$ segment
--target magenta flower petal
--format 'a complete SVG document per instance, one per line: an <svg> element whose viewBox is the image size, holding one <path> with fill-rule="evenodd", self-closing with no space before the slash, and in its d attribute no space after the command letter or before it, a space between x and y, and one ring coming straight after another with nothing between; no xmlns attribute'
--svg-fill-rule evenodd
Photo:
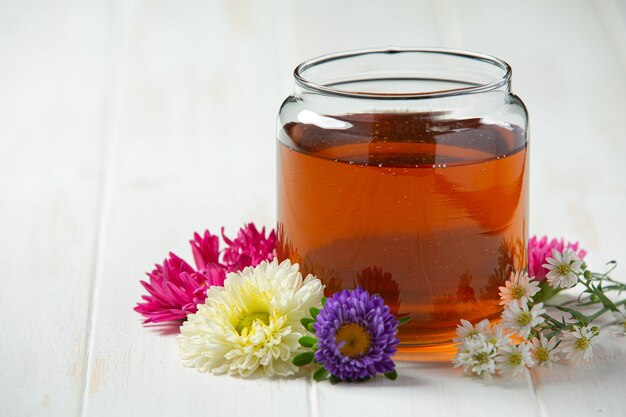
<svg viewBox="0 0 626 417"><path fill-rule="evenodd" d="M206 269L205 268L207 264L219 263L219 237L211 234L207 229L202 237L198 233L194 233L194 239L190 241L194 259L198 270Z"/></svg>
<svg viewBox="0 0 626 417"><path fill-rule="evenodd" d="M263 261L272 261L276 255L276 234L273 229L266 238L265 226L259 231L253 223L249 223L239 230L236 238L231 240L224 234L224 230L222 227L222 235L223 239L228 246L223 252L223 262L226 266L227 272L235 272L240 270L247 266L256 266Z"/></svg>
<svg viewBox="0 0 626 417"><path fill-rule="evenodd" d="M203 235L194 232L194 239L190 241L193 256L196 265L195 269L173 253L160 265L156 265L154 270L148 274L149 280L140 282L149 293L142 296L142 301L133 309L145 317L144 323L155 323L167 321L178 321L186 319L187 315L197 311L197 305L205 301L207 289L212 286L223 286L227 272L240 270L248 266L255 266L264 260L272 261L276 254L276 235L273 229L266 238L265 228L259 230L251 223L240 229L236 239L231 240L222 234L228 246L223 252L222 260L220 262L219 237L206 230Z"/></svg>
<svg viewBox="0 0 626 417"><path fill-rule="evenodd" d="M164 260L163 265L156 265L154 270L148 274L150 282L140 281L149 294L142 296L144 303L138 303L134 310L146 317L144 323L155 323L159 322L185 319L188 314L196 311L196 306L199 302L203 302L206 297L198 289L206 289L206 283L203 276L199 275L183 260L171 253L169 259Z"/></svg>
<svg viewBox="0 0 626 417"><path fill-rule="evenodd" d="M528 275L538 281L545 281L548 270L541 265L547 262L545 258L552 256L552 249L562 252L566 249L571 249L582 260L588 252L579 248L579 242L566 242L562 239L558 240L553 238L552 240L548 241L548 237L544 236L539 239L537 236L533 236L529 241L528 250Z"/></svg>
<svg viewBox="0 0 626 417"><path fill-rule="evenodd" d="M217 286L223 286L226 278L226 273L223 266L214 262L213 264L207 264L204 270L200 271L195 274L201 276L201 280L205 283L206 287Z"/></svg>

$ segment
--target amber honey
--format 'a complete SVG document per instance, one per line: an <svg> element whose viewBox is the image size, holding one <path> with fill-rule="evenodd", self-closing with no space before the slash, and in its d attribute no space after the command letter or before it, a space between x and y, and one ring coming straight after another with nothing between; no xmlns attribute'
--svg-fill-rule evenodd
<svg viewBox="0 0 626 417"><path fill-rule="evenodd" d="M342 128L324 128L311 124L289 123L279 132L278 153L278 200L279 256L300 263L303 272L317 275L326 285L326 294L359 285L373 293L380 294L398 317L410 316L412 321L401 327L400 336L402 346L432 346L450 342L460 317L473 321L500 316L498 288L509 277L511 270L526 268L526 252L528 186L527 169L527 144L523 130L514 126L486 123L479 119L445 120L435 113L379 113L334 117Z"/></svg>

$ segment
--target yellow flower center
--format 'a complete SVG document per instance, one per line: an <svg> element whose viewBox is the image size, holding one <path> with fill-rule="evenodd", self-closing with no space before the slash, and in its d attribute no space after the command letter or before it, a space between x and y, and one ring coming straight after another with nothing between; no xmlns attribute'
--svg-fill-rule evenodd
<svg viewBox="0 0 626 417"><path fill-rule="evenodd" d="M588 349L590 344L588 339L584 337L576 339L576 340L574 344L575 349L582 351L586 350Z"/></svg>
<svg viewBox="0 0 626 417"><path fill-rule="evenodd" d="M541 347L536 350L535 354L535 358L541 363L548 361L549 357L549 351L545 348Z"/></svg>
<svg viewBox="0 0 626 417"><path fill-rule="evenodd" d="M262 312L255 313L251 313L241 319L236 326L236 330L241 336L246 328L249 331L252 325L256 321L260 321L266 325L269 325L269 314Z"/></svg>
<svg viewBox="0 0 626 417"><path fill-rule="evenodd" d="M356 323L349 323L340 327L336 332L335 337L338 344L345 342L340 350L341 354L351 357L357 357L366 353L371 345L371 340L369 332L361 325Z"/></svg>
<svg viewBox="0 0 626 417"><path fill-rule="evenodd" d="M507 363L512 366L519 366L522 362L522 357L521 353L517 352L513 352L515 353L510 354L507 360Z"/></svg>
<svg viewBox="0 0 626 417"><path fill-rule="evenodd" d="M530 324L533 318L531 313L529 312L521 312L518 316L516 321L519 326L526 326Z"/></svg>
<svg viewBox="0 0 626 417"><path fill-rule="evenodd" d="M473 359L479 363L480 364L484 364L488 362L490 358L489 354L485 352L479 352L473 356Z"/></svg>
<svg viewBox="0 0 626 417"><path fill-rule="evenodd" d="M473 329L473 330L468 331L466 338L471 338L478 335L479 334L478 330Z"/></svg>
<svg viewBox="0 0 626 417"><path fill-rule="evenodd" d="M569 265L563 264L559 264L556 268L560 275L566 275L570 272L570 268Z"/></svg>
<svg viewBox="0 0 626 417"><path fill-rule="evenodd" d="M524 296L526 291L525 291L524 287L518 286L516 286L512 288L511 292L514 299L520 299Z"/></svg>

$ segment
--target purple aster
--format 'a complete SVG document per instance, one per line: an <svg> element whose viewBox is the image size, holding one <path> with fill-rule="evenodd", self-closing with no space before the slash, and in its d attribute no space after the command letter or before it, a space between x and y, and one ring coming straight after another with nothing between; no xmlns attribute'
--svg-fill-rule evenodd
<svg viewBox="0 0 626 417"><path fill-rule="evenodd" d="M399 341L397 337L397 321L381 297L371 295L360 287L352 291L344 290L327 299L324 307L317 316L314 327L317 338L318 349L315 353L315 358L328 372L341 380L348 381L360 380L381 373L394 372L395 366L391 358L396 352Z"/></svg>

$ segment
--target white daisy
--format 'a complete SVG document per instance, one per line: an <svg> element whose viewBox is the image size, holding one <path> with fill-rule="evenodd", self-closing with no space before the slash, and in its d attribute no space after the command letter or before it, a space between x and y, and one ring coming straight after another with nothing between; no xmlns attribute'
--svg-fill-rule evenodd
<svg viewBox="0 0 626 417"><path fill-rule="evenodd" d="M622 305L619 308L622 310L613 312L613 315L616 321L615 323L615 334L618 336L626 336L626 306Z"/></svg>
<svg viewBox="0 0 626 417"><path fill-rule="evenodd" d="M515 346L510 344L504 346L498 350L498 353L495 359L496 366L502 376L507 377L513 377L520 373L526 367L531 367L535 365L534 361L531 354L529 345L526 341Z"/></svg>
<svg viewBox="0 0 626 417"><path fill-rule="evenodd" d="M198 305L198 311L188 316L187 321L180 327L181 334L177 337L180 355L185 366L193 367L202 372L210 371L216 374L227 373L246 377L261 369L269 376L274 375L286 376L296 372L297 368L292 362L293 358L303 351L298 340L307 333L299 320L307 315L310 307L320 307L323 290L323 284L311 274L303 280L298 264L293 265L287 260L279 264L276 260L270 263L264 261L255 268L248 267L237 273L228 274L223 287L210 287L204 304Z"/></svg>
<svg viewBox="0 0 626 417"><path fill-rule="evenodd" d="M491 330L487 336L487 341L493 345L497 349L501 348L501 347L511 343L511 340L509 336L505 331L502 326L497 324L493 325Z"/></svg>
<svg viewBox="0 0 626 417"><path fill-rule="evenodd" d="M583 262L578 257L572 250L566 249L562 254L552 248L552 257L547 257L546 260L548 263L541 265L549 271L546 276L548 283L555 288L569 288L575 285L578 281L577 273L578 274L582 273L582 266Z"/></svg>
<svg viewBox="0 0 626 417"><path fill-rule="evenodd" d="M550 367L552 364L560 359L557 355L558 350L557 345L558 339L555 337L548 339L542 334L539 339L537 337L533 337L531 341L531 350L532 356L537 365L544 365Z"/></svg>
<svg viewBox="0 0 626 417"><path fill-rule="evenodd" d="M532 328L544 322L544 318L540 316L546 311L543 307L543 303L539 303L535 305L529 310L527 305L520 306L516 301L510 301L505 307L502 317L503 318L502 325L513 330L524 339L527 339Z"/></svg>
<svg viewBox="0 0 626 417"><path fill-rule="evenodd" d="M589 326L584 326L582 327L575 327L573 331L563 332L559 347L562 352L566 353L566 358L576 363L587 361L592 358L593 354L592 346L596 341L596 336L600 333L596 328L592 328Z"/></svg>
<svg viewBox="0 0 626 417"><path fill-rule="evenodd" d="M495 373L496 367L495 361L496 351L495 346L488 342L483 334L478 334L465 340L452 361L455 367L462 367L467 374L471 372L483 377L490 378L493 373Z"/></svg>
<svg viewBox="0 0 626 417"><path fill-rule="evenodd" d="M477 323L475 327L468 321L464 319L461 319L461 324L457 326L456 332L458 336L452 340L455 342L462 342L467 339L475 336L481 334L485 334L489 332L490 328L489 320L485 319Z"/></svg>
<svg viewBox="0 0 626 417"><path fill-rule="evenodd" d="M526 304L533 301L533 296L539 292L540 290L538 281L530 281L528 274L524 272L516 271L518 272L512 272L509 280L505 282L505 287L499 287L501 292L499 294L501 298L500 305L505 305L509 302L515 300L521 305Z"/></svg>

